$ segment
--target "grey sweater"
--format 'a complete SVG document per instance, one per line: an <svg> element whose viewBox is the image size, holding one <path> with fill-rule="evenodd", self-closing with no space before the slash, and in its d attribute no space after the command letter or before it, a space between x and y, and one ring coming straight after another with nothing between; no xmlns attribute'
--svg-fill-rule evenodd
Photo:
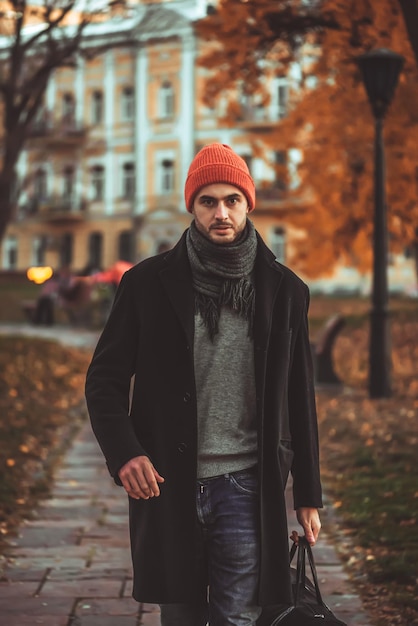
<svg viewBox="0 0 418 626"><path fill-rule="evenodd" d="M253 342L248 336L248 322L229 308L223 307L219 323L219 332L212 343L201 318L198 314L195 319L194 358L198 414L198 478L206 478L253 467L257 462L256 402L254 367Z"/></svg>

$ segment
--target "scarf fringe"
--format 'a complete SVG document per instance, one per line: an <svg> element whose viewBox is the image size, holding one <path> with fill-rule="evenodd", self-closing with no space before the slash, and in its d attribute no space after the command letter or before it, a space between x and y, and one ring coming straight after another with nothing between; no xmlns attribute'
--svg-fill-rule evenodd
<svg viewBox="0 0 418 626"><path fill-rule="evenodd" d="M255 292L254 287L250 281L244 277L238 280L228 280L224 281L220 295L218 299L212 298L200 292L195 292L196 311L201 315L204 323L208 330L209 336L212 342L219 329L219 322L222 306L230 307L233 310L240 316L248 320L248 336L252 338L253 334L253 322L255 310Z"/></svg>
<svg viewBox="0 0 418 626"><path fill-rule="evenodd" d="M191 223L186 240L188 254L193 276L193 284L195 292L195 309L201 316L212 341L219 330L219 321L222 307L229 307L239 315L248 321L248 334L252 339L253 333L253 322L255 310L255 288L251 281L251 273L254 267L257 249L257 242L255 230L251 221L247 219L246 227L241 238L232 244L219 245L208 240L197 228L194 222Z"/></svg>

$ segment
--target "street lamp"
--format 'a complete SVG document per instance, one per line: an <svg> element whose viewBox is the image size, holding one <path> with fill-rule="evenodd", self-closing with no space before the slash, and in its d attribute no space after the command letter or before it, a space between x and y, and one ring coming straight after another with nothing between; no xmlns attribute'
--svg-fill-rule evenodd
<svg viewBox="0 0 418 626"><path fill-rule="evenodd" d="M390 397L391 393L391 367L387 269L388 249L387 212L385 194L385 167L383 137L383 122L385 114L392 100L405 57L386 49L377 49L359 56L356 60L360 68L363 80L375 120L374 192L374 200L373 269L372 308L370 316L369 388L370 398Z"/></svg>

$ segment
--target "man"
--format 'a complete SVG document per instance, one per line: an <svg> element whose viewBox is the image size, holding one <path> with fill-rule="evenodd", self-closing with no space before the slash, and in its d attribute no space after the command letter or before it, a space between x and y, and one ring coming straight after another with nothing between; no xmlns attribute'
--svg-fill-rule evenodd
<svg viewBox="0 0 418 626"><path fill-rule="evenodd" d="M245 162L226 145L212 144L203 148L192 161L185 186L185 205L195 218L173 250L143 261L124 275L88 372L86 393L92 425L113 477L129 494L131 542L134 573L134 599L161 605L162 626L254 626L264 606L291 602L286 514L284 491L290 469L293 476L294 502L298 518L310 543L314 544L321 528L317 508L322 506L319 473L317 428L307 320L308 290L302 281L278 262L257 233L247 215L255 208L255 187ZM135 377L130 401L131 376Z"/></svg>

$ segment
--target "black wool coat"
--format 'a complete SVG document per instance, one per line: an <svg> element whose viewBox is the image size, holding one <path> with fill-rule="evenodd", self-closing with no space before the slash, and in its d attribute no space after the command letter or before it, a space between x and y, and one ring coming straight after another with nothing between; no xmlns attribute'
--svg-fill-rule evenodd
<svg viewBox="0 0 418 626"><path fill-rule="evenodd" d="M197 410L193 363L194 297L184 234L173 250L141 262L125 274L118 289L112 311L100 338L87 374L86 397L92 426L105 457L110 473L119 484L118 471L130 458L146 454L165 480L159 497L146 500L129 499L131 545L134 570L134 599L154 603L193 602L197 597L196 551L195 546L196 518L195 499L197 456ZM263 605L292 602L288 563L288 536L284 490L288 475L292 470L295 507L321 507L317 424L307 318L309 295L306 285L291 271L279 263L257 233L258 249L255 267L256 302L254 340L259 460L261 539L261 564L259 602ZM131 376L135 376L132 395L130 395Z"/></svg>

